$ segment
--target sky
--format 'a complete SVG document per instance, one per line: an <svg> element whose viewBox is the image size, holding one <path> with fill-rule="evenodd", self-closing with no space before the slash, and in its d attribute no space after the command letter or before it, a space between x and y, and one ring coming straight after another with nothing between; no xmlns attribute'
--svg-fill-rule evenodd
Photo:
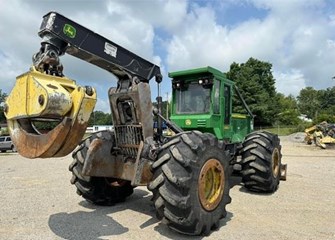
<svg viewBox="0 0 335 240"><path fill-rule="evenodd" d="M39 50L41 40L37 34L44 15L50 11L56 11L148 60L160 66L163 76L160 93L165 101L171 93L171 80L167 77L168 72L207 66L212 66L224 72L228 71L233 62L244 63L251 57L271 63L277 91L287 95L291 94L297 96L302 88L309 86L319 90L334 86L335 82L332 78L335 74L335 1L331 0L193 0L100 0L96 1L82 0L0 0L0 90L9 94L16 80L16 76L28 71L32 63L31 56ZM65 75L77 81L78 85L89 85L97 88L98 100L95 110L110 112L107 94L108 88L116 86L116 80L112 75L104 70L69 55L61 56ZM150 83L154 100L157 94L157 87L153 79Z"/></svg>

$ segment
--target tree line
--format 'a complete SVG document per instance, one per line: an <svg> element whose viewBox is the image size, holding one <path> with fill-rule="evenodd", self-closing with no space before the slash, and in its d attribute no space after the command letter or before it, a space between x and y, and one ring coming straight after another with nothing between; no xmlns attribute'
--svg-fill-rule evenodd
<svg viewBox="0 0 335 240"><path fill-rule="evenodd" d="M313 120L314 124L322 121L335 122L335 87L319 90L317 90L312 87L307 87L302 89L297 97L290 95L286 96L276 91L275 86L275 80L272 74L272 64L252 58L249 58L248 62L239 64L235 62L231 64L230 69L226 74L229 79L235 81L241 93L255 117L255 126L292 125L297 125L303 122L298 116L304 115L308 118ZM242 110L235 97L234 101L235 111L240 112Z"/></svg>
<svg viewBox="0 0 335 240"><path fill-rule="evenodd" d="M317 90L312 87L307 87L302 89L297 97L290 95L286 96L275 89L275 79L272 74L272 64L268 62L263 61L253 58L249 58L247 62L243 63L232 63L229 70L226 74L227 78L235 82L250 109L255 116L254 122L256 126L293 125L297 125L303 122L298 118L303 114L308 118L312 119L315 124L325 120L334 123L335 121L335 86L327 89ZM91 115L88 124L89 126L98 125L111 125L113 121L110 113L105 113L101 111L94 111ZM4 108L4 104L7 94L0 89L0 123L5 123ZM233 104L233 112L243 112L244 110L236 95ZM163 115L165 115L168 102L164 101L162 105L163 109Z"/></svg>

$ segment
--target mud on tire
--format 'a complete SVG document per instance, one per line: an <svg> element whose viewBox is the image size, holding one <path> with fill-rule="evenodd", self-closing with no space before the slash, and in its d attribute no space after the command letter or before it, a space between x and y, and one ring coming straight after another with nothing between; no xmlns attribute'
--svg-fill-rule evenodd
<svg viewBox="0 0 335 240"><path fill-rule="evenodd" d="M124 201L127 197L133 193L133 188L129 181L114 179L115 178L99 177L92 177L83 175L82 172L83 167L87 154L89 148L93 140L98 139L103 140L103 144L109 146L111 150L114 145L114 133L109 131L102 131L93 134L82 142L74 151L72 155L73 161L69 167L69 169L72 173L71 183L76 186L78 195L80 195L88 201L94 204L101 205L113 205L116 203Z"/></svg>
<svg viewBox="0 0 335 240"><path fill-rule="evenodd" d="M281 152L281 148L280 141L277 135L272 134L268 132L253 132L247 136L243 143L242 156L242 168L241 172L242 178L242 182L247 189L253 191L260 192L264 192L271 193L276 191L278 187L280 180Z"/></svg>
<svg viewBox="0 0 335 240"><path fill-rule="evenodd" d="M228 181L230 173L229 166L229 155L224 149L224 144L211 134L194 131L179 134L174 136L164 145L158 155L158 159L154 162L152 166L154 173L153 181L149 183L148 187L153 193L153 201L159 218L165 218L169 227L184 234L194 235L209 234L212 229L218 228L220 219L226 216L226 205L232 201L229 195L229 185Z"/></svg>

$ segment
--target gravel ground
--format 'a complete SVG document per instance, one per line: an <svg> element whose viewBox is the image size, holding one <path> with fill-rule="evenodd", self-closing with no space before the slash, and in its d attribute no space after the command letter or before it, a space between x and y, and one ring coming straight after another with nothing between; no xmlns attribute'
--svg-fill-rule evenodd
<svg viewBox="0 0 335 240"><path fill-rule="evenodd" d="M76 194L74 186L70 184L71 173L67 169L72 160L70 156L56 159L41 159L29 160L12 153L0 154L0 203L0 239L69 239L73 240L100 239L257 239L320 239L335 240L335 148L323 150L314 146L308 146L301 142L301 133L281 138L282 144L283 162L288 164L287 181L281 182L278 191L274 194L258 194L246 192L244 188L238 184L231 189L232 203L227 206L228 214L226 218L221 221L220 228L207 237L190 237L181 235L170 230L155 218L155 213L150 201L151 193L144 187L136 188L134 194L124 203L111 207L99 207L89 204Z"/></svg>

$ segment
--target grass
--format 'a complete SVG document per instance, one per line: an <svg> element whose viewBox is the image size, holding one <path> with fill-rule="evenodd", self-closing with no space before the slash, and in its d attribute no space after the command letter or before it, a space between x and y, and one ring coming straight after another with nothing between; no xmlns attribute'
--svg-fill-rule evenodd
<svg viewBox="0 0 335 240"><path fill-rule="evenodd" d="M294 131L295 133L296 127L274 127L272 128L263 128L260 130L264 130L270 132L274 134L278 134L280 136L284 136L292 134Z"/></svg>

